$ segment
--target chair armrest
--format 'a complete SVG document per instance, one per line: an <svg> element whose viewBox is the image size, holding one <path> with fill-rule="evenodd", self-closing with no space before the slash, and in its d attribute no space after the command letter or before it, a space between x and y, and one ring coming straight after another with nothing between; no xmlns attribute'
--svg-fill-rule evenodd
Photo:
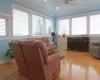
<svg viewBox="0 0 100 80"><path fill-rule="evenodd" d="M56 45L55 44L54 42L50 42L49 45L50 46Z"/></svg>
<svg viewBox="0 0 100 80"><path fill-rule="evenodd" d="M47 60L48 60L47 63L48 64L49 64L57 60L59 60L59 56L57 55L53 56L49 56Z"/></svg>
<svg viewBox="0 0 100 80"><path fill-rule="evenodd" d="M89 52L93 51L92 52L95 50L96 50L100 49L100 47L96 45L90 44L89 47Z"/></svg>
<svg viewBox="0 0 100 80"><path fill-rule="evenodd" d="M100 53L100 46L98 45L99 46L91 44L90 43L89 49L89 53L93 56L97 58L100 58L100 55L99 57Z"/></svg>
<svg viewBox="0 0 100 80"><path fill-rule="evenodd" d="M90 45L95 46L99 46L100 44L99 42L94 42L96 43L90 43Z"/></svg>

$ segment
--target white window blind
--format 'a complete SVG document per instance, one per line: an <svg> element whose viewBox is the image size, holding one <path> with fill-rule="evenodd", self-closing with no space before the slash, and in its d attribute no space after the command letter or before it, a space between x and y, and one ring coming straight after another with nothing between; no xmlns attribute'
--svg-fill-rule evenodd
<svg viewBox="0 0 100 80"><path fill-rule="evenodd" d="M14 9L13 12L13 36L28 36L29 34L28 30L29 32L28 28L29 29L28 27L30 26L28 26L29 24L28 17L28 13L20 10Z"/></svg>
<svg viewBox="0 0 100 80"><path fill-rule="evenodd" d="M90 34L100 34L100 14L96 15L91 15L90 18Z"/></svg>
<svg viewBox="0 0 100 80"><path fill-rule="evenodd" d="M6 36L6 19L4 19L0 18L0 36Z"/></svg>
<svg viewBox="0 0 100 80"><path fill-rule="evenodd" d="M50 35L51 34L53 25L52 24L52 20L48 19L46 19L46 35Z"/></svg>
<svg viewBox="0 0 100 80"><path fill-rule="evenodd" d="M72 35L82 35L87 34L87 17L85 15L84 17L72 18Z"/></svg>
<svg viewBox="0 0 100 80"><path fill-rule="evenodd" d="M65 34L65 35L69 35L69 19L65 19L63 20L59 20L59 30L58 34L60 35Z"/></svg>
<svg viewBox="0 0 100 80"><path fill-rule="evenodd" d="M32 35L43 35L44 30L43 25L43 17L38 16L34 15L32 15Z"/></svg>

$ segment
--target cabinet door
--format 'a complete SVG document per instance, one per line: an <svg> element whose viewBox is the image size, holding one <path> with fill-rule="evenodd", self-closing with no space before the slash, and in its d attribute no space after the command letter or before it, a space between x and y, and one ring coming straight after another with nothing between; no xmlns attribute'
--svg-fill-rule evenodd
<svg viewBox="0 0 100 80"><path fill-rule="evenodd" d="M58 37L57 40L57 48L60 50L67 50L67 38L65 37Z"/></svg>

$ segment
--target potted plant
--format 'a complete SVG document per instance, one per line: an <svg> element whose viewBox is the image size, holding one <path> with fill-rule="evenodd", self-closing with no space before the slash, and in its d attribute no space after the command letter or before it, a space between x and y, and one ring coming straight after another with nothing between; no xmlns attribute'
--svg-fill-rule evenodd
<svg viewBox="0 0 100 80"><path fill-rule="evenodd" d="M6 61L7 63L11 63L12 62L14 58L14 53L13 55L12 50L10 44L11 43L8 43L9 47L7 51L6 50L5 58L6 56Z"/></svg>
<svg viewBox="0 0 100 80"><path fill-rule="evenodd" d="M63 33L62 37L65 37L65 33Z"/></svg>

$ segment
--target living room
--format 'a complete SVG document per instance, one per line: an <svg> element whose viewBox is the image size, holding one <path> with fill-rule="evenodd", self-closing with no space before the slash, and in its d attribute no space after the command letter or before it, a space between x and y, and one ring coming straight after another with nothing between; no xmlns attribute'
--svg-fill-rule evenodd
<svg viewBox="0 0 100 80"><path fill-rule="evenodd" d="M48 0L0 0L0 80L100 80L100 46L99 48L100 42L100 30L99 32L100 26L100 0Z"/></svg>

